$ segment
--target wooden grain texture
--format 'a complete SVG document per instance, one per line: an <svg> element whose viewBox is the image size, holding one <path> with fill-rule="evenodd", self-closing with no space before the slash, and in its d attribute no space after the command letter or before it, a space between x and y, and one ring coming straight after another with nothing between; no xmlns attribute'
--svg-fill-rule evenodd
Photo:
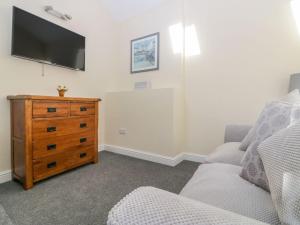
<svg viewBox="0 0 300 225"><path fill-rule="evenodd" d="M25 179L25 167L26 169L25 160L24 141L24 140L16 138L13 138L12 143L13 143L12 160L12 167L13 175L24 181Z"/></svg>
<svg viewBox="0 0 300 225"><path fill-rule="evenodd" d="M60 173L88 163L98 163L98 108L100 99L82 98L69 98L21 95L23 96L9 96L8 98L11 102L11 146L13 178L21 182L26 190L32 188L34 183Z"/></svg>
<svg viewBox="0 0 300 225"><path fill-rule="evenodd" d="M35 182L48 177L55 175L64 171L67 170L70 157L68 156L70 155L65 152L63 153L62 153L47 157L32 161L34 166L33 169L33 174L34 180Z"/></svg>
<svg viewBox="0 0 300 225"><path fill-rule="evenodd" d="M71 110L70 112L71 116L82 116L91 115L95 115L95 103L89 103L83 102L73 103L72 101L71 106Z"/></svg>
<svg viewBox="0 0 300 225"><path fill-rule="evenodd" d="M91 116L87 117L69 118L52 119L38 120L34 120L32 121L33 127L33 140L51 138L68 135L84 132L95 129L95 118L94 116ZM84 127L80 127L81 124L86 124L86 126Z"/></svg>
<svg viewBox="0 0 300 225"><path fill-rule="evenodd" d="M31 123L32 117L32 101L30 100L25 100L25 133L24 137L25 149L25 175L24 188L27 190L33 187L33 173L32 175L33 166L32 159L33 161L32 146L32 121Z"/></svg>
<svg viewBox="0 0 300 225"><path fill-rule="evenodd" d="M97 101L95 104L95 119L94 124L95 130L94 128L95 137L97 137L95 141L94 148L95 157L94 158L94 163L98 163L99 159L97 158L99 157L98 153L99 149L98 150L99 146L99 142L98 139L99 135L98 131L99 121L99 104Z"/></svg>
<svg viewBox="0 0 300 225"><path fill-rule="evenodd" d="M77 165L81 165L88 162L92 162L93 161L95 156L94 151L94 149L92 145L91 147L87 147L83 149L77 149L74 151L72 151L72 152L68 166L72 168Z"/></svg>
<svg viewBox="0 0 300 225"><path fill-rule="evenodd" d="M70 112L70 104L65 102L45 101L33 101L33 118L61 117L65 117L69 116Z"/></svg>
<svg viewBox="0 0 300 225"><path fill-rule="evenodd" d="M24 101L15 101L11 103L11 138L11 144L12 152L11 150L12 164L12 176L20 180L25 181L26 170L25 151L25 115L25 106Z"/></svg>
<svg viewBox="0 0 300 225"><path fill-rule="evenodd" d="M81 149L77 149L73 151L67 151L62 153L47 157L35 160L33 162L34 165L33 172L34 181L36 182L41 180L58 174L66 171L73 168L87 163L91 163L93 161L94 155L93 151L93 147L86 147Z"/></svg>
<svg viewBox="0 0 300 225"><path fill-rule="evenodd" d="M96 138L94 132L95 131L89 131L84 133L72 134L70 135L51 138L44 139L40 139L33 142L33 158L36 159L50 156L70 150L79 149L81 149L87 146L94 146L94 145ZM87 139L84 143L79 141L83 138Z"/></svg>
<svg viewBox="0 0 300 225"><path fill-rule="evenodd" d="M11 120L12 122L12 130L13 136L11 137L21 138L19 139L24 139L25 133L25 116L22 115L25 115L25 106L24 101L13 101L11 105L11 114L13 115Z"/></svg>

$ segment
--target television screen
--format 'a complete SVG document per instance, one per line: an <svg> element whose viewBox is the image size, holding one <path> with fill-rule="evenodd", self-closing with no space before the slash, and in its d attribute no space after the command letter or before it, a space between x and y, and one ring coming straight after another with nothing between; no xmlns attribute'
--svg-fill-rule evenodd
<svg viewBox="0 0 300 225"><path fill-rule="evenodd" d="M12 48L11 52L13 56L21 57L27 59L34 60L43 63L65 67L77 70L85 71L85 37L68 30L50 22L29 13L16 7L13 7L13 18L12 41Z"/></svg>

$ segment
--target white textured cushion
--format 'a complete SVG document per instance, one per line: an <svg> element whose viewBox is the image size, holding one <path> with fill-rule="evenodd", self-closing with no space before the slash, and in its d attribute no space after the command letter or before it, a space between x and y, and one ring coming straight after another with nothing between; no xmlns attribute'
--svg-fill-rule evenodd
<svg viewBox="0 0 300 225"><path fill-rule="evenodd" d="M294 225L300 225L300 123L297 124L285 129L271 137L261 144L258 151L261 156L266 172L267 176L269 180L272 198L277 209L280 218L283 224Z"/></svg>
<svg viewBox="0 0 300 225"><path fill-rule="evenodd" d="M287 95L280 99L281 101L286 102L292 104L300 104L300 93L298 89L296 89L294 90Z"/></svg>
<svg viewBox="0 0 300 225"><path fill-rule="evenodd" d="M180 193L180 195L196 200L227 210L267 223L276 225L280 223L277 213L269 193L242 179L239 174L241 167L227 164L216 164L206 164L200 165L198 169L193 176Z"/></svg>
<svg viewBox="0 0 300 225"><path fill-rule="evenodd" d="M236 165L241 166L241 161L245 153L245 152L240 150L239 148L241 143L239 142L228 142L230 143L226 143L216 148L216 150L207 157L206 160L207 163L222 163Z"/></svg>
<svg viewBox="0 0 300 225"><path fill-rule="evenodd" d="M200 202L194 201L175 194L154 188L148 187L142 187L132 192L117 204L109 213L107 224L110 225L266 225L266 224L234 213L207 205Z"/></svg>
<svg viewBox="0 0 300 225"><path fill-rule="evenodd" d="M297 113L300 108L298 105L288 103L280 101L275 101L266 105L259 117L253 129L255 134L251 144L250 144L242 161L243 168L241 173L241 177L258 186L268 191L269 191L268 179L267 179L262 162L257 151L258 146L266 139L271 136L278 131L287 127L294 121L294 116L298 116Z"/></svg>

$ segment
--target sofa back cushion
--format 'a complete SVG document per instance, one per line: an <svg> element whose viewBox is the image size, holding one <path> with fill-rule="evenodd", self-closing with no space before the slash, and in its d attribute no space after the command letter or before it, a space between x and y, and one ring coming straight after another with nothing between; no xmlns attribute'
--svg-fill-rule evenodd
<svg viewBox="0 0 300 225"><path fill-rule="evenodd" d="M300 123L295 124L279 132L261 144L258 150L264 165L267 177L269 181L272 199L276 208L282 224L293 225L300 224Z"/></svg>
<svg viewBox="0 0 300 225"><path fill-rule="evenodd" d="M250 144L242 161L243 168L241 172L241 177L258 186L269 192L269 186L267 177L264 170L264 166L257 151L258 146L266 139L282 129L287 127L296 120L298 105L291 104L286 102L279 101L275 101L266 105L255 125L253 128L254 133L252 143Z"/></svg>

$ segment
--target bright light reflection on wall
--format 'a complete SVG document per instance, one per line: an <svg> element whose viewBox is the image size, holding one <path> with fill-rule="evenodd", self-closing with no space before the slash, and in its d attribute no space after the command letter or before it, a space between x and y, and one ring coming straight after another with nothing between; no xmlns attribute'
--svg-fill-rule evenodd
<svg viewBox="0 0 300 225"><path fill-rule="evenodd" d="M169 27L169 29L172 45L174 55L175 54L179 54L183 52L183 25L180 23L173 25Z"/></svg>
<svg viewBox="0 0 300 225"><path fill-rule="evenodd" d="M292 0L291 2L291 6L294 17L296 21L297 26L299 34L300 34L300 0Z"/></svg>
<svg viewBox="0 0 300 225"><path fill-rule="evenodd" d="M200 49L198 37L196 30L196 29L195 25L190 25L185 28L185 55L187 56L191 56L200 55Z"/></svg>
<svg viewBox="0 0 300 225"><path fill-rule="evenodd" d="M184 50L185 52L185 56L191 56L200 55L200 49L198 37L196 30L196 28L194 24L186 26L185 29L182 24L183 23L179 23L169 27L169 30L174 54L178 54L183 53Z"/></svg>

